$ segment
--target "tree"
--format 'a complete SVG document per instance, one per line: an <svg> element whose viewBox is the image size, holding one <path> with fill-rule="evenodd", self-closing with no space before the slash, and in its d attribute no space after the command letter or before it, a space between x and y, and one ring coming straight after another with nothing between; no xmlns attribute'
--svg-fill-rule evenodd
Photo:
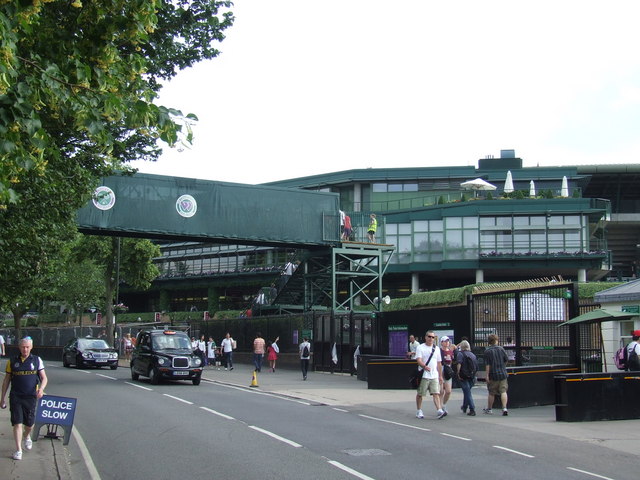
<svg viewBox="0 0 640 480"><path fill-rule="evenodd" d="M113 345L115 322L113 312L114 301L118 301L116 293L119 283L125 283L137 290L146 290L151 286L151 282L158 276L160 272L152 260L161 255L160 248L148 240L144 239L94 236L86 235L81 240L75 252L77 260L86 260L91 259L101 270L103 274L104 292L106 311L104 316L107 327L108 342Z"/></svg>
<svg viewBox="0 0 640 480"><path fill-rule="evenodd" d="M178 110L154 104L163 81L172 78L178 71L219 54L212 44L224 38L223 31L233 24L231 2L207 0L142 0L138 1L106 0L83 2L79 0L6 0L0 3L0 266L0 307L11 308L17 316L24 304L42 292L53 269L52 261L66 242L75 234L75 212L88 201L100 177L127 170L125 162L136 159L155 160L159 154L158 139L172 145L179 141L190 142L192 138L189 126L196 116L183 114Z"/></svg>
<svg viewBox="0 0 640 480"><path fill-rule="evenodd" d="M64 302L69 308L73 308L75 315L79 317L79 323L82 327L82 315L84 311L92 306L104 304L104 294L105 286L103 281L104 275L101 269L90 259L79 260L70 257L64 268L60 270L57 284L57 288L55 296L56 299Z"/></svg>

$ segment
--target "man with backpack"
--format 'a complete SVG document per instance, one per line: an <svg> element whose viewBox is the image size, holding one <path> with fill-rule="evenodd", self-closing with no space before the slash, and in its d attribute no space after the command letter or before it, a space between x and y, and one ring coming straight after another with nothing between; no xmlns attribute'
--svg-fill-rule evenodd
<svg viewBox="0 0 640 480"><path fill-rule="evenodd" d="M462 340L458 346L458 352L456 357L457 367L457 374L461 388L463 392L463 403L461 407L462 412L470 416L476 415L474 402L471 391L474 384L476 375L478 368L477 358L471 350L468 340Z"/></svg>
<svg viewBox="0 0 640 480"><path fill-rule="evenodd" d="M626 348L627 352L627 360L626 365L628 371L640 371L640 330L636 330L632 332L632 342L629 343Z"/></svg>
<svg viewBox="0 0 640 480"><path fill-rule="evenodd" d="M35 416L37 400L43 397L45 388L48 382L43 363L40 357L31 354L33 343L31 337L26 337L19 341L19 349L20 353L10 359L7 363L5 376L0 397L0 405L2 409L6 408L5 396L11 383L11 388L9 399L14 438L17 451L11 456L15 460L21 460L23 442L25 450L31 450L32 446L31 431L35 422Z"/></svg>
<svg viewBox="0 0 640 480"><path fill-rule="evenodd" d="M307 377L310 357L310 344L307 337L304 337L302 342L299 346L300 359L301 363L301 368L303 376L303 380L307 381Z"/></svg>

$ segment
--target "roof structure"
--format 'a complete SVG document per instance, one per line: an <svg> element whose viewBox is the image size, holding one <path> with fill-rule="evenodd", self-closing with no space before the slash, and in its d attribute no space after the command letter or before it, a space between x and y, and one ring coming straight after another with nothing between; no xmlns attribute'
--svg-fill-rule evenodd
<svg viewBox="0 0 640 480"><path fill-rule="evenodd" d="M606 303L628 301L640 301L640 279L628 282L628 283L597 292L594 296L594 301L601 303Z"/></svg>

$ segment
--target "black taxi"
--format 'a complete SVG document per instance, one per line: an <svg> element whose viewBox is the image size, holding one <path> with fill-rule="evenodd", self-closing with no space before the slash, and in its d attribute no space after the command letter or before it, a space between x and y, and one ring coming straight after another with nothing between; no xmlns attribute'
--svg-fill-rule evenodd
<svg viewBox="0 0 640 480"><path fill-rule="evenodd" d="M201 359L193 353L190 340L186 333L168 329L152 329L140 331L137 336L136 347L132 353L130 365L132 380L138 380L140 376L148 377L151 384L157 385L161 379L176 380L191 380L194 386L200 384L203 365Z"/></svg>

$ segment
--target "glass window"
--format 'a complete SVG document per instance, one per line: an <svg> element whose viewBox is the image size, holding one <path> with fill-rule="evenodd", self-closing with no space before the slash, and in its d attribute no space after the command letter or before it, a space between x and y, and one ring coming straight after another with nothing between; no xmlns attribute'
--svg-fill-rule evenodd
<svg viewBox="0 0 640 480"><path fill-rule="evenodd" d="M458 230L448 230L446 236L446 242L447 250L452 249L458 249L462 248L462 231Z"/></svg>
<svg viewBox="0 0 640 480"><path fill-rule="evenodd" d="M462 217L447 217L446 220L447 229L460 228L462 227Z"/></svg>
<svg viewBox="0 0 640 480"><path fill-rule="evenodd" d="M429 223L429 230L432 232L442 232L443 230L443 220L430 220Z"/></svg>
<svg viewBox="0 0 640 480"><path fill-rule="evenodd" d="M429 236L429 250L432 252L443 252L443 233L431 233Z"/></svg>
<svg viewBox="0 0 640 480"><path fill-rule="evenodd" d="M512 217L496 217L496 225L499 226L509 229L511 229L512 225Z"/></svg>
<svg viewBox="0 0 640 480"><path fill-rule="evenodd" d="M398 224L399 232L401 234L411 234L411 224L409 223Z"/></svg>
<svg viewBox="0 0 640 480"><path fill-rule="evenodd" d="M385 230L388 235L390 235L388 234L394 235L398 233L398 224L394 224L391 223L387 224L386 223Z"/></svg>
<svg viewBox="0 0 640 480"><path fill-rule="evenodd" d="M381 192L386 192L387 190L387 184L385 183L374 183L372 186L372 191L380 193Z"/></svg>
<svg viewBox="0 0 640 480"><path fill-rule="evenodd" d="M474 248L474 249L478 247L478 230L463 230L463 247L466 249Z"/></svg>
<svg viewBox="0 0 640 480"><path fill-rule="evenodd" d="M470 228L477 229L479 224L478 221L478 217L463 217L463 227L466 228Z"/></svg>
<svg viewBox="0 0 640 480"><path fill-rule="evenodd" d="M392 184L388 184L387 189L388 192L402 192L403 190L403 184L393 183Z"/></svg>
<svg viewBox="0 0 640 480"><path fill-rule="evenodd" d="M530 218L530 225L535 226L545 226L546 224L546 216L533 216L531 217Z"/></svg>
<svg viewBox="0 0 640 480"><path fill-rule="evenodd" d="M424 252L428 251L428 242L429 236L425 233L418 233L414 235L413 239L414 249L415 252Z"/></svg>
<svg viewBox="0 0 640 480"><path fill-rule="evenodd" d="M418 184L416 183L407 183L405 184L404 185L404 191L413 192L418 191Z"/></svg>
<svg viewBox="0 0 640 480"><path fill-rule="evenodd" d="M496 225L496 221L495 217L481 217L480 220L480 226L483 227L491 227Z"/></svg>
<svg viewBox="0 0 640 480"><path fill-rule="evenodd" d="M528 215L527 217L522 216L518 216L513 218L513 222L514 226L520 226L518 227L527 226L530 224Z"/></svg>
<svg viewBox="0 0 640 480"><path fill-rule="evenodd" d="M398 252L403 253L411 253L411 240L412 240L410 236L400 236L398 241L397 248Z"/></svg>
<svg viewBox="0 0 640 480"><path fill-rule="evenodd" d="M419 232L427 232L429 228L429 223L430 222L422 220L424 221L414 221L413 223L414 231Z"/></svg>

